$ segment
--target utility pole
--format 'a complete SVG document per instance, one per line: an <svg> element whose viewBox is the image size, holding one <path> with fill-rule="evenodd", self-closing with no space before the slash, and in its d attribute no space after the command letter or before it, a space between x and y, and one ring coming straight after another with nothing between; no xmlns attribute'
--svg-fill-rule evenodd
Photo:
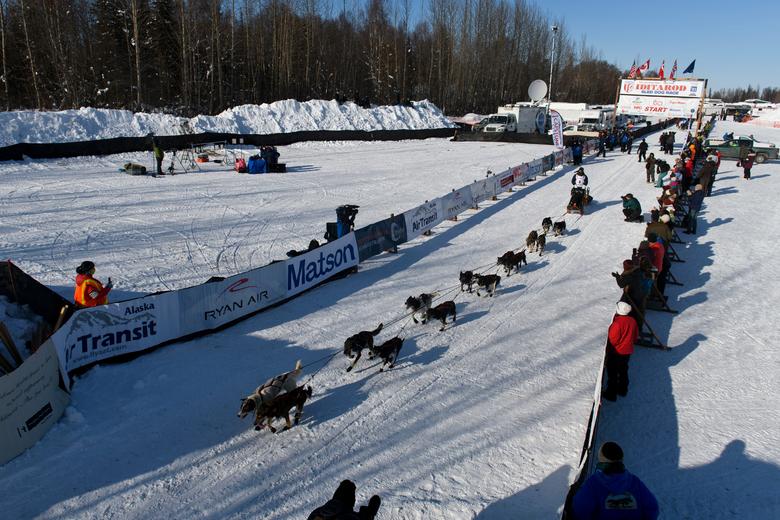
<svg viewBox="0 0 780 520"><path fill-rule="evenodd" d="M546 116L549 116L550 106L552 99L553 78L553 74L555 55L555 50L556 36L559 28L555 25L551 26L552 34L552 40L551 61L549 81L548 100L546 112Z"/></svg>

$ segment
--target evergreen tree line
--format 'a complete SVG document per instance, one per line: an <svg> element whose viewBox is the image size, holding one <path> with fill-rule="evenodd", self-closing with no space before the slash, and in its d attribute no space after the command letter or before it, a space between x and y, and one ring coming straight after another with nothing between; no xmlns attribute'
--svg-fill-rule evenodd
<svg viewBox="0 0 780 520"><path fill-rule="evenodd" d="M774 103L780 103L780 88L776 87L768 87L761 89L759 86L753 87L749 85L745 88L731 88L727 89L711 90L709 97L722 100L728 103L740 102L746 99L762 99Z"/></svg>
<svg viewBox="0 0 780 520"><path fill-rule="evenodd" d="M0 108L62 109L89 106L151 111L160 110L186 115L217 112L238 104L271 102L282 99L353 99L363 103L391 104L413 99L430 99L448 113L491 112L500 104L526 100L528 83L537 78L549 80L553 23L560 28L556 40L553 100L612 104L621 71L607 62L582 39L576 41L560 20L550 20L536 5L523 0L425 0L422 16L413 13L414 0L25 0L0 0L0 55L1 67Z"/></svg>

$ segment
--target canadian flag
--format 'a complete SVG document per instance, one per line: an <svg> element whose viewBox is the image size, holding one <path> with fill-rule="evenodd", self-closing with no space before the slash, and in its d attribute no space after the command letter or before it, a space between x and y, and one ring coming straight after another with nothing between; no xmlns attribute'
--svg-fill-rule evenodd
<svg viewBox="0 0 780 520"><path fill-rule="evenodd" d="M674 79L677 69L677 60L675 60L671 71L670 73L669 80Z"/></svg>
<svg viewBox="0 0 780 520"><path fill-rule="evenodd" d="M665 60L661 62L663 63L659 69L658 73L658 77L663 80L664 78L665 80L664 72Z"/></svg>
<svg viewBox="0 0 780 520"><path fill-rule="evenodd" d="M628 75L628 79L633 79L636 77L637 71L636 62L633 63Z"/></svg>
<svg viewBox="0 0 780 520"><path fill-rule="evenodd" d="M649 69L650 65L650 59L649 59L637 69L637 74L640 78L642 74L642 73L646 72Z"/></svg>

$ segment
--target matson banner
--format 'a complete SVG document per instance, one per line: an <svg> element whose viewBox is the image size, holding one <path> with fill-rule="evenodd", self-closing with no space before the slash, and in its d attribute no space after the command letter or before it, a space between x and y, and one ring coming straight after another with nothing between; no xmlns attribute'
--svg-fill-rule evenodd
<svg viewBox="0 0 780 520"><path fill-rule="evenodd" d="M289 297L311 288L326 280L332 276L351 267L357 266L359 261L357 244L354 231L332 242L299 256L287 259L283 264L286 271L286 292Z"/></svg>
<svg viewBox="0 0 780 520"><path fill-rule="evenodd" d="M706 84L704 80L621 80L620 96L618 101L617 114L642 115L660 115L666 117L694 117L699 107Z"/></svg>

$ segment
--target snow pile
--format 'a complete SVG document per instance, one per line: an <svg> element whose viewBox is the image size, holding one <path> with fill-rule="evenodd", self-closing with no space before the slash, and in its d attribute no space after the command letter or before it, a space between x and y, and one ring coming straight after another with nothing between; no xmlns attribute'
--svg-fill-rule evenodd
<svg viewBox="0 0 780 520"><path fill-rule="evenodd" d="M4 322L8 329L15 346L24 359L27 355L26 342L29 341L43 320L26 305L20 305L10 302L7 297L0 295L0 322ZM0 342L2 353L7 360L12 361L13 359L4 344Z"/></svg>
<svg viewBox="0 0 780 520"><path fill-rule="evenodd" d="M151 133L159 135L180 135L190 129L195 133L206 132L244 133L261 134L324 130L399 130L441 128L453 126L436 106L428 101L413 102L412 106L383 106L364 109L353 103L340 104L334 100L315 100L304 102L284 100L269 104L236 106L215 116L201 115L188 119L165 114L135 113L125 110L86 108L53 112L19 111L0 113L0 147L22 142L35 143L70 142L121 137L141 137Z"/></svg>

